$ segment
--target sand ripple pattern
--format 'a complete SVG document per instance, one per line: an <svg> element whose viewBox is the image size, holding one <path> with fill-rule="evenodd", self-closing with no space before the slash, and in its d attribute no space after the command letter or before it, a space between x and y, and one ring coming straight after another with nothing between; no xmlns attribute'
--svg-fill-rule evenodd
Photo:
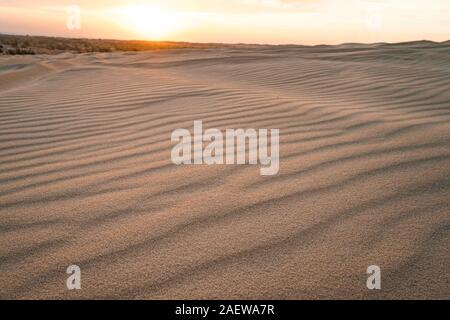
<svg viewBox="0 0 450 320"><path fill-rule="evenodd" d="M117 298L132 299L201 298L308 299L331 298L450 298L449 274L450 266L450 43L419 42L394 45L354 45L306 47L292 46L219 49L0 58L0 298ZM256 166L173 166L170 160L170 133L177 128L192 128L193 120L202 120L208 128L279 128L281 132L281 168L278 176L261 177ZM366 268L373 263L382 267L382 292L369 292L366 287ZM69 292L65 287L67 265L78 264L82 271L82 291Z"/></svg>

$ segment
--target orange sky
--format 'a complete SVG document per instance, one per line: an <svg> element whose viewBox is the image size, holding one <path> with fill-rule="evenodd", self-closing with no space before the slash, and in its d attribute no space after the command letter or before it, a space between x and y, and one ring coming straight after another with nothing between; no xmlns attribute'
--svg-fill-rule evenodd
<svg viewBox="0 0 450 320"><path fill-rule="evenodd" d="M79 37L189 41L198 42L222 42L319 44L324 43L331 44L347 42L394 42L425 39L437 41L450 40L450 0L152 0L69 0L0 0L0 33L28 34ZM74 11L67 10L70 5L77 5L81 11L80 29L75 23Z"/></svg>

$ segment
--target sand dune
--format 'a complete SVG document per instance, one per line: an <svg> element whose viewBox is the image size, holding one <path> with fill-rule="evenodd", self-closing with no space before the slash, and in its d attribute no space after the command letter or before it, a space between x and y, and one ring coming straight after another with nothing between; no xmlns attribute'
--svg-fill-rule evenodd
<svg viewBox="0 0 450 320"><path fill-rule="evenodd" d="M116 53L20 57L0 57L0 298L60 298L235 299L450 298L449 271L450 215L450 44L419 42L394 45L390 44L303 47L299 46L270 46L200 50L196 49L135 53ZM281 167L278 176L262 177L255 166L174 166L170 160L172 130L192 127L194 120L202 120L206 128L279 128L281 132ZM376 264L382 268L382 291L366 290L366 267ZM82 291L66 290L66 268L74 263L82 269Z"/></svg>

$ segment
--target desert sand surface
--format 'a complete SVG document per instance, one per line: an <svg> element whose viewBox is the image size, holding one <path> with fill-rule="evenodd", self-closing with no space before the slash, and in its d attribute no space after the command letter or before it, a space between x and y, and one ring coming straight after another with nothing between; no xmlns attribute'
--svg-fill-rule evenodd
<svg viewBox="0 0 450 320"><path fill-rule="evenodd" d="M40 299L369 299L450 299L450 47L450 43L413 42L394 45L276 46L167 50L153 52L43 55L0 58L0 299ZM194 120L202 120L205 128L280 128L280 173L275 176L261 177L258 167L246 165L208 165L175 166L171 161L171 131L180 128L192 129ZM382 291L367 290L367 266L380 265L382 274ZM82 277L82 290L68 291L66 285L68 265L79 265Z"/></svg>

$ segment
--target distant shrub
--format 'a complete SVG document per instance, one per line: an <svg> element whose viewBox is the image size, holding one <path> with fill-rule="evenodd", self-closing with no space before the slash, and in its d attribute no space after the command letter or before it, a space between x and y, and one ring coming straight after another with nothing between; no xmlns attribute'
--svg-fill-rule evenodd
<svg viewBox="0 0 450 320"><path fill-rule="evenodd" d="M21 45L22 48L27 48L31 46L30 41L28 40L26 40L22 42Z"/></svg>
<svg viewBox="0 0 450 320"><path fill-rule="evenodd" d="M113 51L112 48L108 48L105 47L101 48L100 47L99 52L112 52Z"/></svg>
<svg viewBox="0 0 450 320"><path fill-rule="evenodd" d="M34 55L35 53L32 49L28 48L24 49L25 48L11 48L6 50L2 53L5 53L9 55Z"/></svg>

